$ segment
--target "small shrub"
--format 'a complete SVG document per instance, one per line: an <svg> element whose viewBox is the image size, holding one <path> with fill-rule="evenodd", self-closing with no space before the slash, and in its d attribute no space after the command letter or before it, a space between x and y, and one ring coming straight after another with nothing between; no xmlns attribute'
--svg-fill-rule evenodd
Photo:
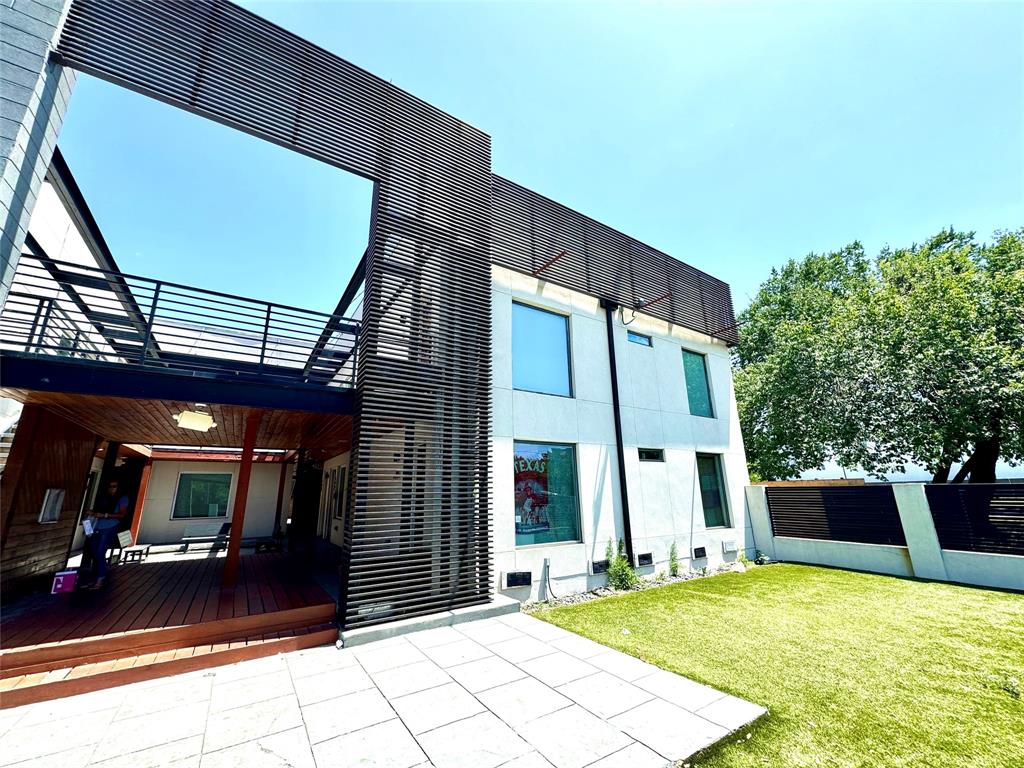
<svg viewBox="0 0 1024 768"><path fill-rule="evenodd" d="M620 540L616 551L610 538L606 550L606 557L609 562L607 574L607 581L609 586L618 590L629 590L635 588L639 582L639 578L625 555L624 542Z"/></svg>
<svg viewBox="0 0 1024 768"><path fill-rule="evenodd" d="M668 563L668 572L670 577L678 577L679 575L680 565L678 555L677 543L673 542L670 548Z"/></svg>

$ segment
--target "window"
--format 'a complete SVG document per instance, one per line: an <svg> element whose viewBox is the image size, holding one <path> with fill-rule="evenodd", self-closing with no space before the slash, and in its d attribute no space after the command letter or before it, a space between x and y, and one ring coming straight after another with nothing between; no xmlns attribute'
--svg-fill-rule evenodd
<svg viewBox="0 0 1024 768"><path fill-rule="evenodd" d="M651 347L652 345L652 338L649 336L631 331L627 331L627 337L630 342L644 346Z"/></svg>
<svg viewBox="0 0 1024 768"><path fill-rule="evenodd" d="M713 411L705 355L683 350L682 352L685 378L689 408L691 415L713 418Z"/></svg>
<svg viewBox="0 0 1024 768"><path fill-rule="evenodd" d="M58 522L63 506L65 495L65 489L50 488L46 490L38 519L38 523L54 523Z"/></svg>
<svg viewBox="0 0 1024 768"><path fill-rule="evenodd" d="M664 462L664 449L638 448L639 460L643 462Z"/></svg>
<svg viewBox="0 0 1024 768"><path fill-rule="evenodd" d="M571 397L572 393L569 357L568 317L518 303L512 303L512 361L513 387L520 390Z"/></svg>
<svg viewBox="0 0 1024 768"><path fill-rule="evenodd" d="M721 457L717 455L697 454L696 460L705 524L708 528L728 526L726 505L721 467Z"/></svg>
<svg viewBox="0 0 1024 768"><path fill-rule="evenodd" d="M515 441L514 449L515 538L517 546L563 542L581 542L576 469L575 449L574 445L531 443Z"/></svg>
<svg viewBox="0 0 1024 768"><path fill-rule="evenodd" d="M232 477L230 473L180 473L171 519L226 517Z"/></svg>

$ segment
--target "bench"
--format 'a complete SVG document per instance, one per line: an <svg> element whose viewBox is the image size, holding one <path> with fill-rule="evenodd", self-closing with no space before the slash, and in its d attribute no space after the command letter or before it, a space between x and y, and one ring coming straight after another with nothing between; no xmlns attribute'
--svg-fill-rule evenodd
<svg viewBox="0 0 1024 768"><path fill-rule="evenodd" d="M131 562L143 562L149 553L151 545L137 545L134 540L130 531L122 531L118 533L117 542L112 548L108 561L111 564Z"/></svg>
<svg viewBox="0 0 1024 768"><path fill-rule="evenodd" d="M197 523L187 523L181 540L182 546L181 552L188 552L190 545L201 544L210 544L212 550L226 547L231 527L231 522L220 523L216 522L199 522Z"/></svg>

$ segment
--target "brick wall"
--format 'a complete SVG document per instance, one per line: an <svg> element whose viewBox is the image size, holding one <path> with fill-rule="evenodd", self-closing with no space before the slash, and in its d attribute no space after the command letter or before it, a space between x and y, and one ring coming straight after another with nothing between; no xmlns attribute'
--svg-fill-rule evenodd
<svg viewBox="0 0 1024 768"><path fill-rule="evenodd" d="M45 586L52 574L64 566L75 528L98 438L93 433L38 406L28 404L23 411L4 473L0 497L2 528L0 532L0 594L6 601L36 586ZM66 491L59 520L53 523L39 523L38 518L47 488L61 488Z"/></svg>

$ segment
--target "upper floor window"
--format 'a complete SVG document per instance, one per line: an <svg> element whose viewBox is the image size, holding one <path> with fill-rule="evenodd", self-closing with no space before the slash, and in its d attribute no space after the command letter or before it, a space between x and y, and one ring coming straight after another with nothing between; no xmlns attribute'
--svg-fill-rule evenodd
<svg viewBox="0 0 1024 768"><path fill-rule="evenodd" d="M691 415L713 418L714 416L705 355L683 349L682 353L688 403Z"/></svg>
<svg viewBox="0 0 1024 768"><path fill-rule="evenodd" d="M708 528L729 526L721 464L721 457L713 454L697 454L696 459L700 490L705 524Z"/></svg>
<svg viewBox="0 0 1024 768"><path fill-rule="evenodd" d="M630 342L649 347L652 347L652 340L650 336L631 331L627 331L627 338Z"/></svg>
<svg viewBox="0 0 1024 768"><path fill-rule="evenodd" d="M569 346L568 317L523 304L512 303L512 375L514 388L534 392L571 397L572 393Z"/></svg>

